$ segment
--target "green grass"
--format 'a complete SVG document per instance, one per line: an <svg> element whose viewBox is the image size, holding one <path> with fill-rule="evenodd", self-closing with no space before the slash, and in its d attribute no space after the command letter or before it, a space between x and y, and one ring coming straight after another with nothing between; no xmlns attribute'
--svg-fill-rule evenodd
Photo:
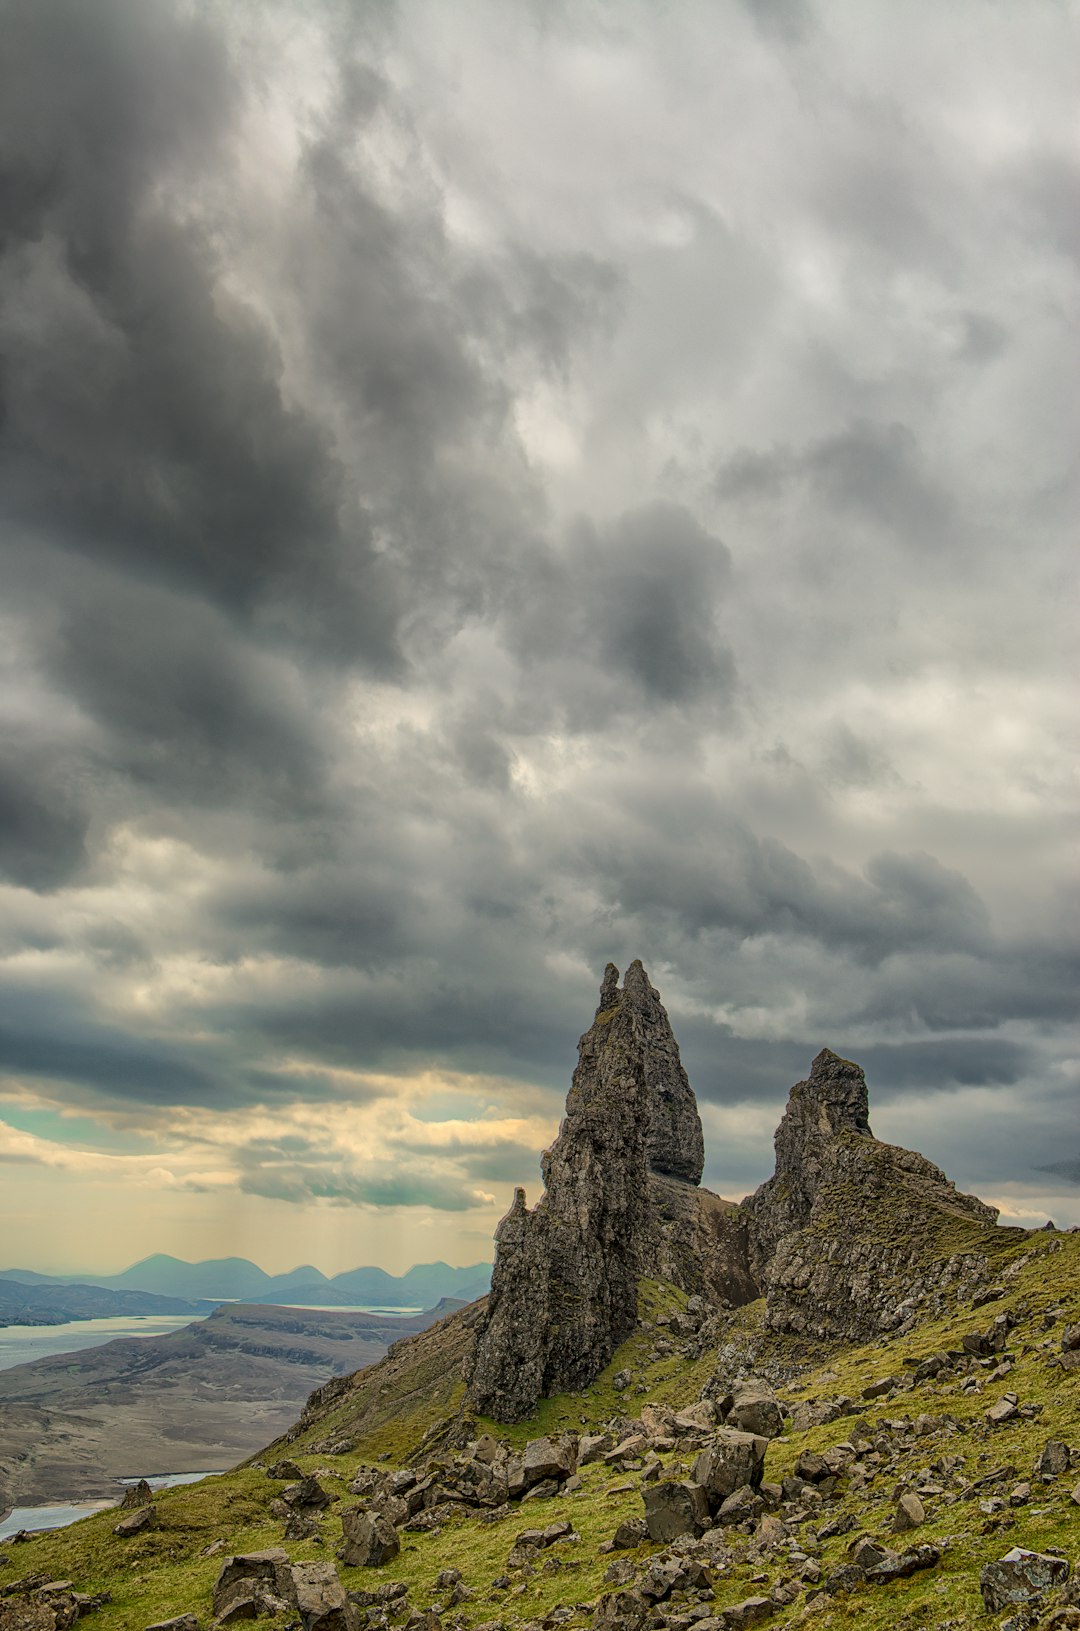
<svg viewBox="0 0 1080 1631"><path fill-rule="evenodd" d="M818 1553L825 1577L843 1562L853 1534L863 1530L904 1546L889 1530L896 1485L945 1454L963 1455L969 1480L1002 1463L1015 1464L1018 1479L1028 1477L1046 1440L1060 1437L1080 1452L1080 1375L1067 1375L1051 1364L1063 1324L1080 1319L1080 1236L1024 1236L1027 1264L1002 1280L1007 1296L977 1311L961 1306L904 1337L817 1353L782 1395L790 1399L860 1396L864 1387L887 1376L910 1374L912 1363L986 1325L1005 1308L1018 1317L1008 1345L1016 1366L1006 1379L971 1397L952 1378L859 1407L872 1436L884 1421L923 1414L955 1420L901 1449L898 1464L858 1493L841 1486L828 1518L850 1511L860 1529L822 1542ZM266 1509L281 1487L249 1464L218 1478L156 1495L160 1526L126 1542L111 1535L118 1514L111 1510L5 1551L0 1584L31 1573L73 1580L81 1591L112 1590L114 1600L94 1617L98 1631L137 1631L157 1620L191 1610L205 1623L221 1558L199 1555L211 1542L224 1537L229 1552L280 1544L281 1524ZM458 1567L474 1596L453 1613L466 1621L540 1619L554 1607L595 1600L611 1558L596 1551L622 1518L642 1515L639 1490L611 1493L614 1486L634 1479L597 1464L583 1469L581 1492L515 1507L505 1521L489 1525L458 1515L436 1533L402 1534L402 1552L382 1570L341 1569L346 1586L367 1588L387 1578L408 1581L412 1606L446 1603L434 1582L441 1568ZM927 1499L928 1522L909 1538L943 1546L941 1565L912 1579L830 1600L813 1624L876 1631L939 1627L948 1622L996 1631L998 1618L984 1615L977 1585L979 1566L1013 1545L1061 1547L1075 1563L1080 1549L1080 1508L1068 1502L1068 1489L1080 1479L1079 1468L1052 1487L1034 1486L1031 1503L1007 1513L1013 1526L986 1534L978 1501ZM428 1332L356 1378L288 1442L279 1441L267 1455L288 1454L306 1471L328 1468L323 1484L347 1503L346 1483L358 1464L389 1453L394 1463L414 1455L425 1434L458 1408L462 1387L460 1360L468 1332L451 1327L448 1340ZM636 1412L646 1400L689 1403L712 1372L716 1357L650 1359L658 1315L684 1305L681 1292L650 1282L642 1287L642 1324L586 1393L544 1400L530 1423L509 1428L483 1423L511 1443ZM493 1590L518 1530L568 1518L582 1539L541 1554L536 1574L515 1578L511 1592ZM790 1470L802 1448L824 1448L846 1438L852 1423L849 1417L777 1441L769 1448L766 1477L776 1480ZM791 1343L764 1334L759 1303L734 1315L725 1340L760 1347L763 1362L797 1365L800 1356ZM715 1610L769 1586L752 1583L755 1572L777 1577L781 1565L738 1560L715 1580ZM1043 1412L992 1430L984 1420L987 1408L1008 1388ZM332 1508L322 1523L323 1541L288 1546L294 1560L333 1556L341 1528ZM334 1432L352 1433L356 1447L334 1459L310 1447ZM768 1622L777 1628L796 1622L801 1601ZM632 1373L630 1389L615 1391L612 1379L624 1368ZM1003 1270L1020 1256L1013 1239L1002 1249ZM664 1458L676 1477L687 1460L676 1451ZM642 1564L656 1548L646 1544L627 1556ZM1061 1311L1055 1324L1043 1325L1050 1309Z"/></svg>

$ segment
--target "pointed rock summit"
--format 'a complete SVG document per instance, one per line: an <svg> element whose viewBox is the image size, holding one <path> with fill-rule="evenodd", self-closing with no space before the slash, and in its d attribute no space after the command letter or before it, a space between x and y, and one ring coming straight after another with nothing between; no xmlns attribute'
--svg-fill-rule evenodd
<svg viewBox="0 0 1080 1631"><path fill-rule="evenodd" d="M667 1015L639 960L628 970L622 988L614 964L607 965L594 1023L583 1037L559 1135L541 1160L546 1193L530 1212L522 1189L496 1231L496 1255L486 1320L480 1335L468 1398L472 1408L508 1422L529 1414L539 1397L587 1385L634 1327L643 1248L649 1233L649 1169L692 1186L699 1182L703 1165L703 1136L696 1105Z"/></svg>
<svg viewBox="0 0 1080 1631"><path fill-rule="evenodd" d="M683 1065L668 1016L639 959L628 967L622 990L618 988L619 971L614 964L607 964L596 1022L612 1018L622 1007L630 1007L635 1014L635 1042L641 1052L648 1107L647 1159L650 1171L678 1178L695 1185L700 1184L704 1163L703 1133L696 1101Z"/></svg>

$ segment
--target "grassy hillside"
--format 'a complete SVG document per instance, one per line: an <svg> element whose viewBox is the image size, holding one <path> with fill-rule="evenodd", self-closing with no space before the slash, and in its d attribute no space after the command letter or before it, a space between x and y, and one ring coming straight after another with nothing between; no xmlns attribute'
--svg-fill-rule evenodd
<svg viewBox="0 0 1080 1631"><path fill-rule="evenodd" d="M976 1310L966 1304L902 1337L809 1357L763 1331L760 1304L739 1311L721 1337L720 1354L732 1368L750 1358L797 1414L805 1401L857 1400L857 1412L803 1431L790 1430L768 1448L766 1479L780 1481L804 1449L822 1449L858 1435L880 1446L880 1466L859 1489L848 1476L796 1537L806 1562L792 1562L787 1543L763 1549L750 1534L723 1531L730 1559L710 1572L709 1614L802 1573L799 1598L766 1622L778 1628L801 1624L818 1569L823 1582L847 1560L847 1546L863 1531L897 1545L930 1541L942 1549L940 1564L907 1580L828 1597L811 1610L814 1624L862 1629L996 1627L1003 1615L985 1616L978 1590L978 1567L1014 1545L1061 1548L1075 1565L1080 1549L1080 1506L1069 1494L1080 1481L1080 1371L1067 1374L1055 1364L1063 1325L1080 1319L1080 1236L1039 1234L1007 1239L999 1267L1002 1298ZM597 1463L584 1468L579 1492L515 1506L502 1522L456 1516L434 1533L402 1533L401 1555L383 1569L341 1569L347 1587L369 1590L389 1579L409 1584L409 1607L447 1606L447 1592L436 1585L440 1570L457 1567L472 1595L448 1615L467 1626L542 1620L564 1606L569 1627L588 1625L583 1607L611 1588L603 1577L614 1559L627 1558L639 1575L659 1548L648 1542L628 1552L598 1553L621 1519L643 1514L637 1476ZM282 1486L248 1465L214 1480L157 1496L159 1527L127 1541L112 1536L115 1513L99 1514L65 1530L1 1548L0 1585L30 1574L70 1580L84 1591L112 1590L113 1601L94 1615L90 1631L140 1631L155 1621L190 1610L205 1624L222 1553L281 1544L282 1525L267 1510ZM472 1313L465 1311L397 1347L375 1367L320 1390L295 1433L267 1454L287 1454L348 1503L347 1482L359 1464L383 1458L389 1466L420 1454L459 1405ZM671 1287L644 1288L641 1325L587 1393L544 1401L533 1422L510 1429L478 1424L517 1444L542 1432L595 1425L616 1414L632 1417L646 1401L691 1402L714 1371L716 1351L695 1359L664 1348L669 1328L656 1322L683 1302ZM1012 1368L995 1382L988 1379L1002 1355L977 1372L981 1391L963 1392L959 1376L910 1384L915 1366L937 1349L951 1349L1006 1310L1016 1320L1006 1344ZM517 1532L566 1518L579 1538L541 1553L534 1573L506 1567ZM906 1538L890 1533L895 1491L922 1482L927 1521ZM1073 1470L1049 1483L1032 1476L1039 1454L1052 1438L1072 1445ZM294 1560L333 1555L341 1527L333 1508L321 1521L323 1541L288 1545ZM1026 1410L999 1427L987 1422L987 1409L1010 1388ZM893 1396L864 1402L863 1389L890 1376L903 1379ZM687 1465L678 1449L662 1456L666 1476ZM1008 1492L1026 1480L1031 1494L1011 1506ZM1000 1468L1004 1477L973 1491L969 1487Z"/></svg>

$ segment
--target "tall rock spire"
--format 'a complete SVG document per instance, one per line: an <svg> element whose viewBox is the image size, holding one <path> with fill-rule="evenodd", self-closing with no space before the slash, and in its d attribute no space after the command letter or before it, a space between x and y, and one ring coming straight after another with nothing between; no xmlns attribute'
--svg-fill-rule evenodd
<svg viewBox="0 0 1080 1631"><path fill-rule="evenodd" d="M530 1213L522 1190L496 1232L496 1257L486 1322L480 1334L468 1398L472 1408L507 1421L526 1415L541 1396L584 1386L594 1378L635 1325L643 1243L648 1233L649 1169L696 1184L703 1165L702 1131L695 1103L665 1011L640 962L633 963L620 990L616 966L607 965L594 1023L582 1038L559 1136L541 1160L546 1193Z"/></svg>
<svg viewBox="0 0 1080 1631"><path fill-rule="evenodd" d="M628 968L620 1000L633 1005L639 1018L649 1111L648 1162L650 1170L699 1185L704 1165L704 1143L699 1113L667 1014L639 959Z"/></svg>

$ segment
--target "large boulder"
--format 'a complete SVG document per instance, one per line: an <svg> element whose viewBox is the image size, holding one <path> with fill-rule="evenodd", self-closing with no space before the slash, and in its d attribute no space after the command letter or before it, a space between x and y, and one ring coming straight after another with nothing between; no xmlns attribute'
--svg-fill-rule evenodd
<svg viewBox="0 0 1080 1631"><path fill-rule="evenodd" d="M524 1486L529 1488L547 1479L563 1480L571 1476L577 1466L577 1442L569 1435L558 1438L544 1437L527 1442L522 1460L521 1473Z"/></svg>
<svg viewBox="0 0 1080 1631"><path fill-rule="evenodd" d="M770 1439L778 1437L783 1430L783 1417L779 1402L764 1388L757 1386L742 1389L736 1392L733 1402L727 1414L727 1425L742 1431Z"/></svg>
<svg viewBox="0 0 1080 1631"><path fill-rule="evenodd" d="M341 1513L343 1540L338 1555L347 1566L378 1567L396 1557L401 1549L397 1530L383 1514L367 1512L363 1507L352 1507Z"/></svg>
<svg viewBox="0 0 1080 1631"><path fill-rule="evenodd" d="M663 1481L645 1487L642 1493L649 1536L655 1542L666 1543L685 1535L700 1535L709 1522L709 1502L705 1491L700 1484L688 1482Z"/></svg>
<svg viewBox="0 0 1080 1631"><path fill-rule="evenodd" d="M692 1471L692 1480L704 1489L711 1507L715 1509L737 1489L746 1484L755 1491L761 1484L768 1441L761 1436L722 1427L714 1433L695 1459Z"/></svg>
<svg viewBox="0 0 1080 1631"><path fill-rule="evenodd" d="M222 1626L261 1615L283 1613L290 1607L292 1589L288 1554L281 1548L271 1548L262 1551L227 1556L223 1562L213 1589L213 1614Z"/></svg>
<svg viewBox="0 0 1080 1631"><path fill-rule="evenodd" d="M1033 1602L1067 1581L1069 1574L1069 1564L1064 1559L1015 1547L1001 1559L983 1566L979 1580L980 1589L987 1612L995 1612L1009 1607Z"/></svg>
<svg viewBox="0 0 1080 1631"><path fill-rule="evenodd" d="M297 1609L304 1631L359 1631L361 1616L358 1607L349 1600L333 1563L319 1560L292 1564L289 1572L291 1583L290 1596Z"/></svg>

